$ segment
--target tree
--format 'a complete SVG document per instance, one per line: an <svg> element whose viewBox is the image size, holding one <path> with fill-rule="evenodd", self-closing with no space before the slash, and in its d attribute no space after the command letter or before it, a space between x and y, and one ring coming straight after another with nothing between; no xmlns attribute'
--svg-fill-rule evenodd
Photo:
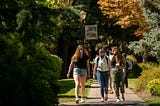
<svg viewBox="0 0 160 106"><path fill-rule="evenodd" d="M145 19L142 13L143 13L143 8L140 7L139 4L138 0L99 0L98 3L100 5L99 7L104 15L107 17L105 18L112 19L116 20L116 25L120 25L122 29L123 28L127 28L133 26L138 26L138 28L135 32L136 35L141 36L142 34L146 29L147 23L146 24Z"/></svg>
<svg viewBox="0 0 160 106"><path fill-rule="evenodd" d="M33 106L37 105L40 106L51 106L58 105L58 97L57 95L59 90L59 86L57 83L60 76L62 61L58 56L51 54L51 50L53 49L56 44L56 40L61 32L61 21L57 15L57 5L54 7L46 7L49 6L42 3L38 3L38 1L30 0L2 0L2 2L0 5L0 44L1 48L0 57L0 92L1 96L0 101L0 105L5 106L5 105L28 106Z"/></svg>
<svg viewBox="0 0 160 106"><path fill-rule="evenodd" d="M158 0L141 0L141 5L144 6L144 14L146 19L149 24L149 28L148 28L149 30L143 33L144 38L138 41L130 42L129 48L134 51L135 54L138 54L142 56L143 58L143 62L146 62L146 58L149 56L155 57L159 59L160 57L160 21L159 17L160 13L160 9L159 5L160 1Z"/></svg>

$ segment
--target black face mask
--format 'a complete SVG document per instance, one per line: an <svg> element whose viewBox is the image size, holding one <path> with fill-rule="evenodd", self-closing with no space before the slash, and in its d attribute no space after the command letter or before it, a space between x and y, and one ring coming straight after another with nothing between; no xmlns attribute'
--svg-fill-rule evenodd
<svg viewBox="0 0 160 106"><path fill-rule="evenodd" d="M104 56L101 56L102 59Z"/></svg>

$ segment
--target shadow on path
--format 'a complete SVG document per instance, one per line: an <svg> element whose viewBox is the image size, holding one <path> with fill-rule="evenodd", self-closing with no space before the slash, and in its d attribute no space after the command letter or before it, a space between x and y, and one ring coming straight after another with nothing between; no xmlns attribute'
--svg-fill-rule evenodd
<svg viewBox="0 0 160 106"><path fill-rule="evenodd" d="M90 89L88 97L86 99L86 103L81 103L77 104L74 102L60 103L59 106L78 106L76 105L81 106L148 106L144 101L144 100L137 96L132 90L127 88L125 91L126 91L125 95L126 101L116 103L116 98L114 94L109 94L108 97L109 97L107 101L105 102L99 102L100 98L100 90L98 82L93 82Z"/></svg>
<svg viewBox="0 0 160 106"><path fill-rule="evenodd" d="M65 102L65 104L61 104L58 106L148 106L148 105L142 102L136 101L132 102L134 101L128 101L124 102L114 103L114 101L110 101L110 102L99 103L95 102L94 104L94 102L90 103L82 103L84 104L80 103L78 104L74 103L70 103L66 104Z"/></svg>

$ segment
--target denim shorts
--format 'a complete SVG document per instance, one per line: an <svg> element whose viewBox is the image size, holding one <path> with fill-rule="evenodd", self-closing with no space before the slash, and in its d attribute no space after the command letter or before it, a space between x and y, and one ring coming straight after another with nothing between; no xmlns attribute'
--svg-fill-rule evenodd
<svg viewBox="0 0 160 106"><path fill-rule="evenodd" d="M74 68L73 71L73 76L76 75L83 76L87 77L87 70L83 68Z"/></svg>

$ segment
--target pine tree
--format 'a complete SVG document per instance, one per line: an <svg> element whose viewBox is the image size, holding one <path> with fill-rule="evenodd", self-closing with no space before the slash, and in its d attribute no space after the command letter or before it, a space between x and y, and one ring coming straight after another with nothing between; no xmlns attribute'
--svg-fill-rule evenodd
<svg viewBox="0 0 160 106"><path fill-rule="evenodd" d="M160 58L160 16L159 18L160 13L160 9L159 4L160 4L160 0L140 0L141 5L144 7L144 15L149 25L149 30L143 33L144 38L138 41L132 42L130 43L129 48L135 51L134 52L134 53L139 54L143 57L143 62L145 62L147 57L149 56L153 56L157 58Z"/></svg>

